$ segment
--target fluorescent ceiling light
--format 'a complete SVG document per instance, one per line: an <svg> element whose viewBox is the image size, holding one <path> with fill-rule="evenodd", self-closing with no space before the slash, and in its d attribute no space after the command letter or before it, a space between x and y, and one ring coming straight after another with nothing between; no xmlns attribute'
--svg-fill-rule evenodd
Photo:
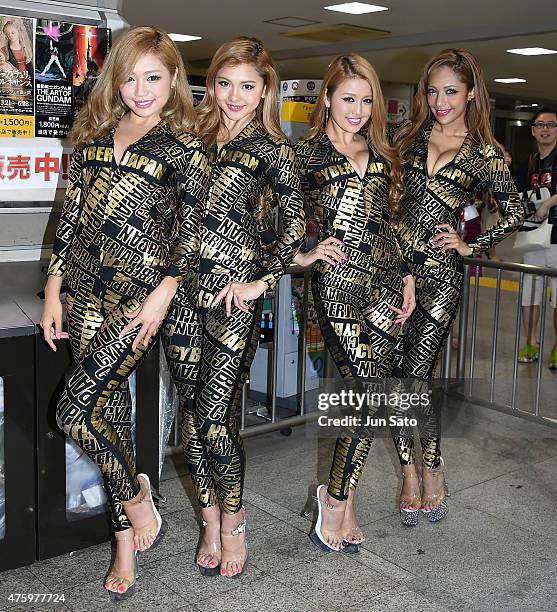
<svg viewBox="0 0 557 612"><path fill-rule="evenodd" d="M332 5L324 7L327 11L328 10L340 12L358 15L363 14L388 10L388 8L386 7L358 2L352 2L335 5Z"/></svg>
<svg viewBox="0 0 557 612"><path fill-rule="evenodd" d="M170 33L169 36L173 41L178 42L187 42L196 40L200 40L202 37L198 36L183 34Z"/></svg>
<svg viewBox="0 0 557 612"><path fill-rule="evenodd" d="M494 82L507 84L522 83L528 82L524 79L520 78L497 78L493 80L495 81Z"/></svg>
<svg viewBox="0 0 557 612"><path fill-rule="evenodd" d="M528 56L541 55L556 54L557 50L548 49L544 48L536 47L528 47L526 48L507 49L507 52L510 53Z"/></svg>

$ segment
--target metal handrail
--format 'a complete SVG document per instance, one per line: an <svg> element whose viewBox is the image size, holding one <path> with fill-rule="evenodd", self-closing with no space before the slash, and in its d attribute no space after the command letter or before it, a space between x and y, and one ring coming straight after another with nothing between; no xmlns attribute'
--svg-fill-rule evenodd
<svg viewBox="0 0 557 612"><path fill-rule="evenodd" d="M543 352L545 337L545 319L547 308L547 292L548 278L557 278L557 268L530 265L511 262L485 261L469 257L464 257L464 285L461 306L460 334L458 352L458 365L456 375L457 380L463 381L467 360L469 364L469 384L464 388L464 392L453 392L457 395L479 405L486 405L495 409L520 416L527 416L549 425L557 425L556 421L540 416L540 401L542 385ZM543 277L542 294L539 322L538 321L540 342L536 376L536 386L532 411L520 410L516 406L518 373L518 358L521 330L521 312L524 280L525 274ZM515 331L513 355L513 368L511 386L511 401L509 405L495 401L495 381L501 300L501 271L515 272L519 274L518 285L519 286L515 319ZM491 354L490 359L490 378L489 401L474 395L474 368L476 356L476 344L478 313L478 299L480 291L479 272L481 267L497 270L496 280ZM470 269L471 265L476 266L472 315L470 353L467 357L467 337L470 294ZM451 378L451 371L444 370L443 377Z"/></svg>
<svg viewBox="0 0 557 612"><path fill-rule="evenodd" d="M548 277L557 277L557 269L509 262L482 260L470 257L464 257L464 280L460 306L459 337L459 344L456 367L456 379L462 381L468 369L470 382L468 389L461 392L451 387L447 388L449 393L473 401L479 405L487 405L494 409L550 424L554 424L539 415L539 404L541 388L541 359L538 366L534 413L516 409L517 363L516 359L520 338L520 310L522 294L522 286L525 274L544 277L544 286L542 295L546 295ZM242 394L241 435L246 438L305 424L316 419L319 413L307 411L305 386L308 309L309 282L312 266L304 267L294 264L287 269L287 274L298 275L303 274L304 282L303 321L302 340L300 344L301 364L298 381L300 399L299 414L278 420L276 412L277 399L276 395L278 366L276 340L273 349L271 392L271 415L267 422L246 427L245 420L248 398L245 386ZM514 348L514 363L512 385L512 397L510 406L501 405L494 401L494 376L497 364L496 355L498 332L502 271L519 273L519 287ZM496 281L495 314L492 336L493 342L490 367L491 379L489 402L473 396L474 363L475 359L478 314L479 278L480 267L497 270ZM472 335L470 345L470 356L467 355L468 322L470 310L470 266L476 266L474 295L472 309ZM441 376L447 380L452 379L451 340L453 334L449 334L442 361ZM546 309L543 299L540 320L540 354L543 348L543 327ZM276 333L282 323L278 308L274 308L274 328ZM330 373L332 362L325 345L326 370ZM274 293L274 300L277 305L280 290L277 284ZM178 452L178 447L170 447L167 452L171 453Z"/></svg>
<svg viewBox="0 0 557 612"><path fill-rule="evenodd" d="M506 271L521 272L528 274L539 275L545 275L549 277L557 277L557 268L537 266L512 262L482 260L470 257L463 257L463 261L464 265L478 266L486 268L498 269Z"/></svg>

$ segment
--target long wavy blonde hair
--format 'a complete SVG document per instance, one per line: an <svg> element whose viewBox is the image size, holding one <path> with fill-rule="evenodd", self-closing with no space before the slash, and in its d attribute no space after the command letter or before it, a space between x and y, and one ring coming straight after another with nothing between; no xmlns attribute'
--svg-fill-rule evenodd
<svg viewBox="0 0 557 612"><path fill-rule="evenodd" d="M395 146L399 145L399 153L402 163L409 163L410 151L416 136L426 123L433 117L427 101L427 91L430 75L432 71L443 66L448 66L466 87L468 92L474 91L473 98L468 101L465 113L465 121L468 132L477 138L484 144L497 145L491 130L490 118L491 104L482 70L477 60L468 50L460 48L450 48L442 51L427 63L417 87L414 103L414 108L410 121L399 129L395 137Z"/></svg>
<svg viewBox="0 0 557 612"><path fill-rule="evenodd" d="M383 96L378 76L371 64L365 58L353 53L337 56L330 64L323 78L323 84L310 118L310 127L308 132L307 139L313 139L326 128L328 116L325 102L326 98L330 100L331 96L341 83L348 79L358 78L363 79L369 83L372 93L372 109L371 116L368 122L362 129L366 130L366 135L376 152L383 157L389 166L390 178L389 196L391 211L393 219L398 219L400 212L400 202L403 192L399 161L396 153L389 144L386 133L387 118Z"/></svg>
<svg viewBox="0 0 557 612"><path fill-rule="evenodd" d="M120 96L119 88L126 80L141 56L151 53L161 61L172 75L176 74L176 80L169 99L161 113L161 118L165 119L174 132L193 131L195 120L192 96L182 58L176 46L166 32L154 27L136 27L123 34L118 40L109 53L96 84L76 118L69 136L75 145L79 145L90 142L106 133L112 127L116 125L124 114L129 110Z"/></svg>
<svg viewBox="0 0 557 612"><path fill-rule="evenodd" d="M5 30L8 25L12 25L17 30L21 47L24 52L26 64L33 61L33 48L29 34L22 19L15 17L3 17L2 20L1 30L6 40L7 45L9 48L9 41L7 35L5 34Z"/></svg>
<svg viewBox="0 0 557 612"><path fill-rule="evenodd" d="M219 71L226 66L237 66L243 64L253 65L259 75L263 78L266 88L265 96L259 104L256 110L256 115L266 131L270 134L281 138L285 137L280 125L278 110L279 106L279 92L280 80L270 53L264 44L258 39L241 36L224 43L215 53L207 72L206 83L206 92L203 99L196 109L197 113L197 119L196 123L198 135L208 146L216 142L221 125L221 112L215 96L215 79Z"/></svg>

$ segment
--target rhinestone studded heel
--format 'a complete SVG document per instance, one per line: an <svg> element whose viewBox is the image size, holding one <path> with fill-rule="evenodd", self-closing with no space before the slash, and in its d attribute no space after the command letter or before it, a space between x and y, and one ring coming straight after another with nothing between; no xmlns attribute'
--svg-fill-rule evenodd
<svg viewBox="0 0 557 612"><path fill-rule="evenodd" d="M438 522L444 518L445 518L448 513L448 506L446 498L450 495L449 490L444 477L445 470L443 458L440 456L440 464L437 468L432 468L431 473L434 477L438 478L440 475L443 479L443 483L438 487L436 492L428 495L427 501L432 502L436 505L432 508L424 509L422 500L421 512L427 516L429 522L433 523Z"/></svg>
<svg viewBox="0 0 557 612"><path fill-rule="evenodd" d="M419 514L422 503L420 494L416 494L409 496L402 497L402 492L399 501L399 506L401 522L404 526L411 527L416 526L418 523ZM405 474L403 470L402 475L403 479L418 479L418 487L421 483L420 477L416 474L409 473ZM402 507L403 504L409 504L411 508Z"/></svg>

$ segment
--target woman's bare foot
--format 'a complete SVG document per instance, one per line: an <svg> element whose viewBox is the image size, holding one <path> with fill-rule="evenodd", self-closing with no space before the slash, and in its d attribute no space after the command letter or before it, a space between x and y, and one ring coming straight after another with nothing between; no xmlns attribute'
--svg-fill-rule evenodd
<svg viewBox="0 0 557 612"><path fill-rule="evenodd" d="M325 486L322 486L319 491L322 515L321 534L327 545L337 551L342 548L343 536L343 523L347 502L337 500L329 495Z"/></svg>
<svg viewBox="0 0 557 612"><path fill-rule="evenodd" d="M220 575L228 577L233 577L242 573L247 557L247 547L245 541L246 517L244 507L238 512L234 514L221 513L221 534L222 549L221 564Z"/></svg>
<svg viewBox="0 0 557 612"><path fill-rule="evenodd" d="M342 524L342 535L344 541L353 544L361 544L365 539L364 533L359 526L356 517L353 504L355 492L355 489L350 488Z"/></svg>
<svg viewBox="0 0 557 612"><path fill-rule="evenodd" d="M421 504L420 481L417 469L416 464L402 465L403 482L399 502L399 506L401 510L414 511L420 509Z"/></svg>
<svg viewBox="0 0 557 612"><path fill-rule="evenodd" d="M150 548L156 539L158 525L156 517L153 513L151 505L149 502L151 493L148 485L144 478L138 476L138 482L141 490L139 494L131 500L123 502L124 510L134 528L134 540L137 550L142 552Z"/></svg>
<svg viewBox="0 0 557 612"><path fill-rule="evenodd" d="M136 565L134 543L134 531L132 527L124 531L116 532L115 536L116 542L116 550L114 562L107 575L104 582L104 586L107 590L119 593L125 593L134 583L136 579Z"/></svg>
<svg viewBox="0 0 557 612"><path fill-rule="evenodd" d="M209 568L216 568L221 562L221 537L220 533L221 527L221 516L219 506L212 506L200 509L203 521L203 533L201 542L198 549L196 563L202 567Z"/></svg>
<svg viewBox="0 0 557 612"><path fill-rule="evenodd" d="M442 503L445 498L445 494L444 467L440 466L436 468L428 469L424 467L422 472L423 484L421 510L428 512L436 508Z"/></svg>

